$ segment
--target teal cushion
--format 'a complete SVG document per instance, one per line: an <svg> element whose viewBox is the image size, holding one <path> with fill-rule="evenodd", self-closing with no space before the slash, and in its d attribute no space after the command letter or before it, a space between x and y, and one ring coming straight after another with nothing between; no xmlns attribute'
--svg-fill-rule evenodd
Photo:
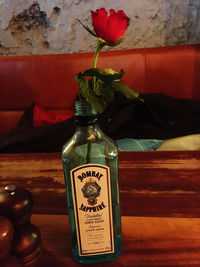
<svg viewBox="0 0 200 267"><path fill-rule="evenodd" d="M165 140L149 139L136 139L128 138L125 138L121 139L115 140L117 144L119 151L152 151L157 149L164 141Z"/></svg>

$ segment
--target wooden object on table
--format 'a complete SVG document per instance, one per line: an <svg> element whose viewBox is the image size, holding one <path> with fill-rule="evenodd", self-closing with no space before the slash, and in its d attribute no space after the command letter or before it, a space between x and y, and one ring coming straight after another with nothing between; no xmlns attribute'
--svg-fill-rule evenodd
<svg viewBox="0 0 200 267"><path fill-rule="evenodd" d="M27 190L21 187L17 187L14 185L7 185L4 190L0 191L0 214L7 217L0 217L8 220L7 227L10 222L10 227L7 232L4 232L8 238L10 233L9 244L9 248L6 243L5 249L8 247L7 254L15 255L25 267L31 267L35 266L39 259L42 253L41 237L39 229L34 225L30 222L31 212L33 201L31 193ZM0 221L0 225L2 228L1 219ZM8 262L4 259L6 264ZM0 265L3 263L0 261Z"/></svg>
<svg viewBox="0 0 200 267"><path fill-rule="evenodd" d="M8 255L11 248L11 244L13 239L14 229L12 224L8 218L4 216L0 215L0 262Z"/></svg>
<svg viewBox="0 0 200 267"><path fill-rule="evenodd" d="M159 152L123 152L119 154L120 190L122 212L123 254L119 259L113 262L101 264L102 266L131 267L153 267L171 266L184 267L200 266L200 163L200 151L180 151L168 152L161 151ZM9 183L24 187L32 192L35 204L33 210L32 222L39 227L42 235L43 244L46 250L43 260L42 267L53 267L80 266L72 258L68 218L66 214L66 204L63 172L60 154L51 153L47 154L0 154L0 186L3 187Z"/></svg>

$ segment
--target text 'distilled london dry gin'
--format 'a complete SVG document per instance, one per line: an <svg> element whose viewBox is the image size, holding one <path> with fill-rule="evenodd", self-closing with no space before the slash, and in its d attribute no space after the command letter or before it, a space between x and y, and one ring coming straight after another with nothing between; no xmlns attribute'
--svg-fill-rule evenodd
<svg viewBox="0 0 200 267"><path fill-rule="evenodd" d="M86 102L82 101L76 101L75 105L76 129L75 133L71 139L64 145L62 153L62 159L64 172L70 224L72 239L72 245L73 255L76 261L80 263L92 263L110 261L115 259L121 254L122 248L121 221L119 195L118 170L118 153L115 145L100 129L97 122L97 118L95 110Z"/></svg>

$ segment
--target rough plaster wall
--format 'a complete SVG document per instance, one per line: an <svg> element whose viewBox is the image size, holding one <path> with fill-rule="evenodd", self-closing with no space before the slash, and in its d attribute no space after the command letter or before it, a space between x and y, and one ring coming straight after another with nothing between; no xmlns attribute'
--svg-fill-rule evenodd
<svg viewBox="0 0 200 267"><path fill-rule="evenodd" d="M96 39L88 34L75 19L78 18L91 27L91 22L90 11L102 7L118 9L123 9L131 19L130 25L127 31L127 37L119 46L111 49L125 49L143 47L149 47L200 43L200 0L39 0L35 1L27 0L0 0L0 55L48 54L82 52L93 51L96 43Z"/></svg>

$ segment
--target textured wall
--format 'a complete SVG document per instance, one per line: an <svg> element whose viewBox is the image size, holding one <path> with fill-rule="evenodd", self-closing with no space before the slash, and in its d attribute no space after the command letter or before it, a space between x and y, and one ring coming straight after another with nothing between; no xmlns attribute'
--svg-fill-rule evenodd
<svg viewBox="0 0 200 267"><path fill-rule="evenodd" d="M89 35L75 19L78 18L91 27L90 10L102 7L118 9L123 9L131 19L130 25L127 31L127 37L123 43L113 49L162 46L186 44L200 43L200 0L40 0L36 1L26 0L0 0L0 55L48 54L54 53L67 53L93 51L94 46L96 42L95 38Z"/></svg>

